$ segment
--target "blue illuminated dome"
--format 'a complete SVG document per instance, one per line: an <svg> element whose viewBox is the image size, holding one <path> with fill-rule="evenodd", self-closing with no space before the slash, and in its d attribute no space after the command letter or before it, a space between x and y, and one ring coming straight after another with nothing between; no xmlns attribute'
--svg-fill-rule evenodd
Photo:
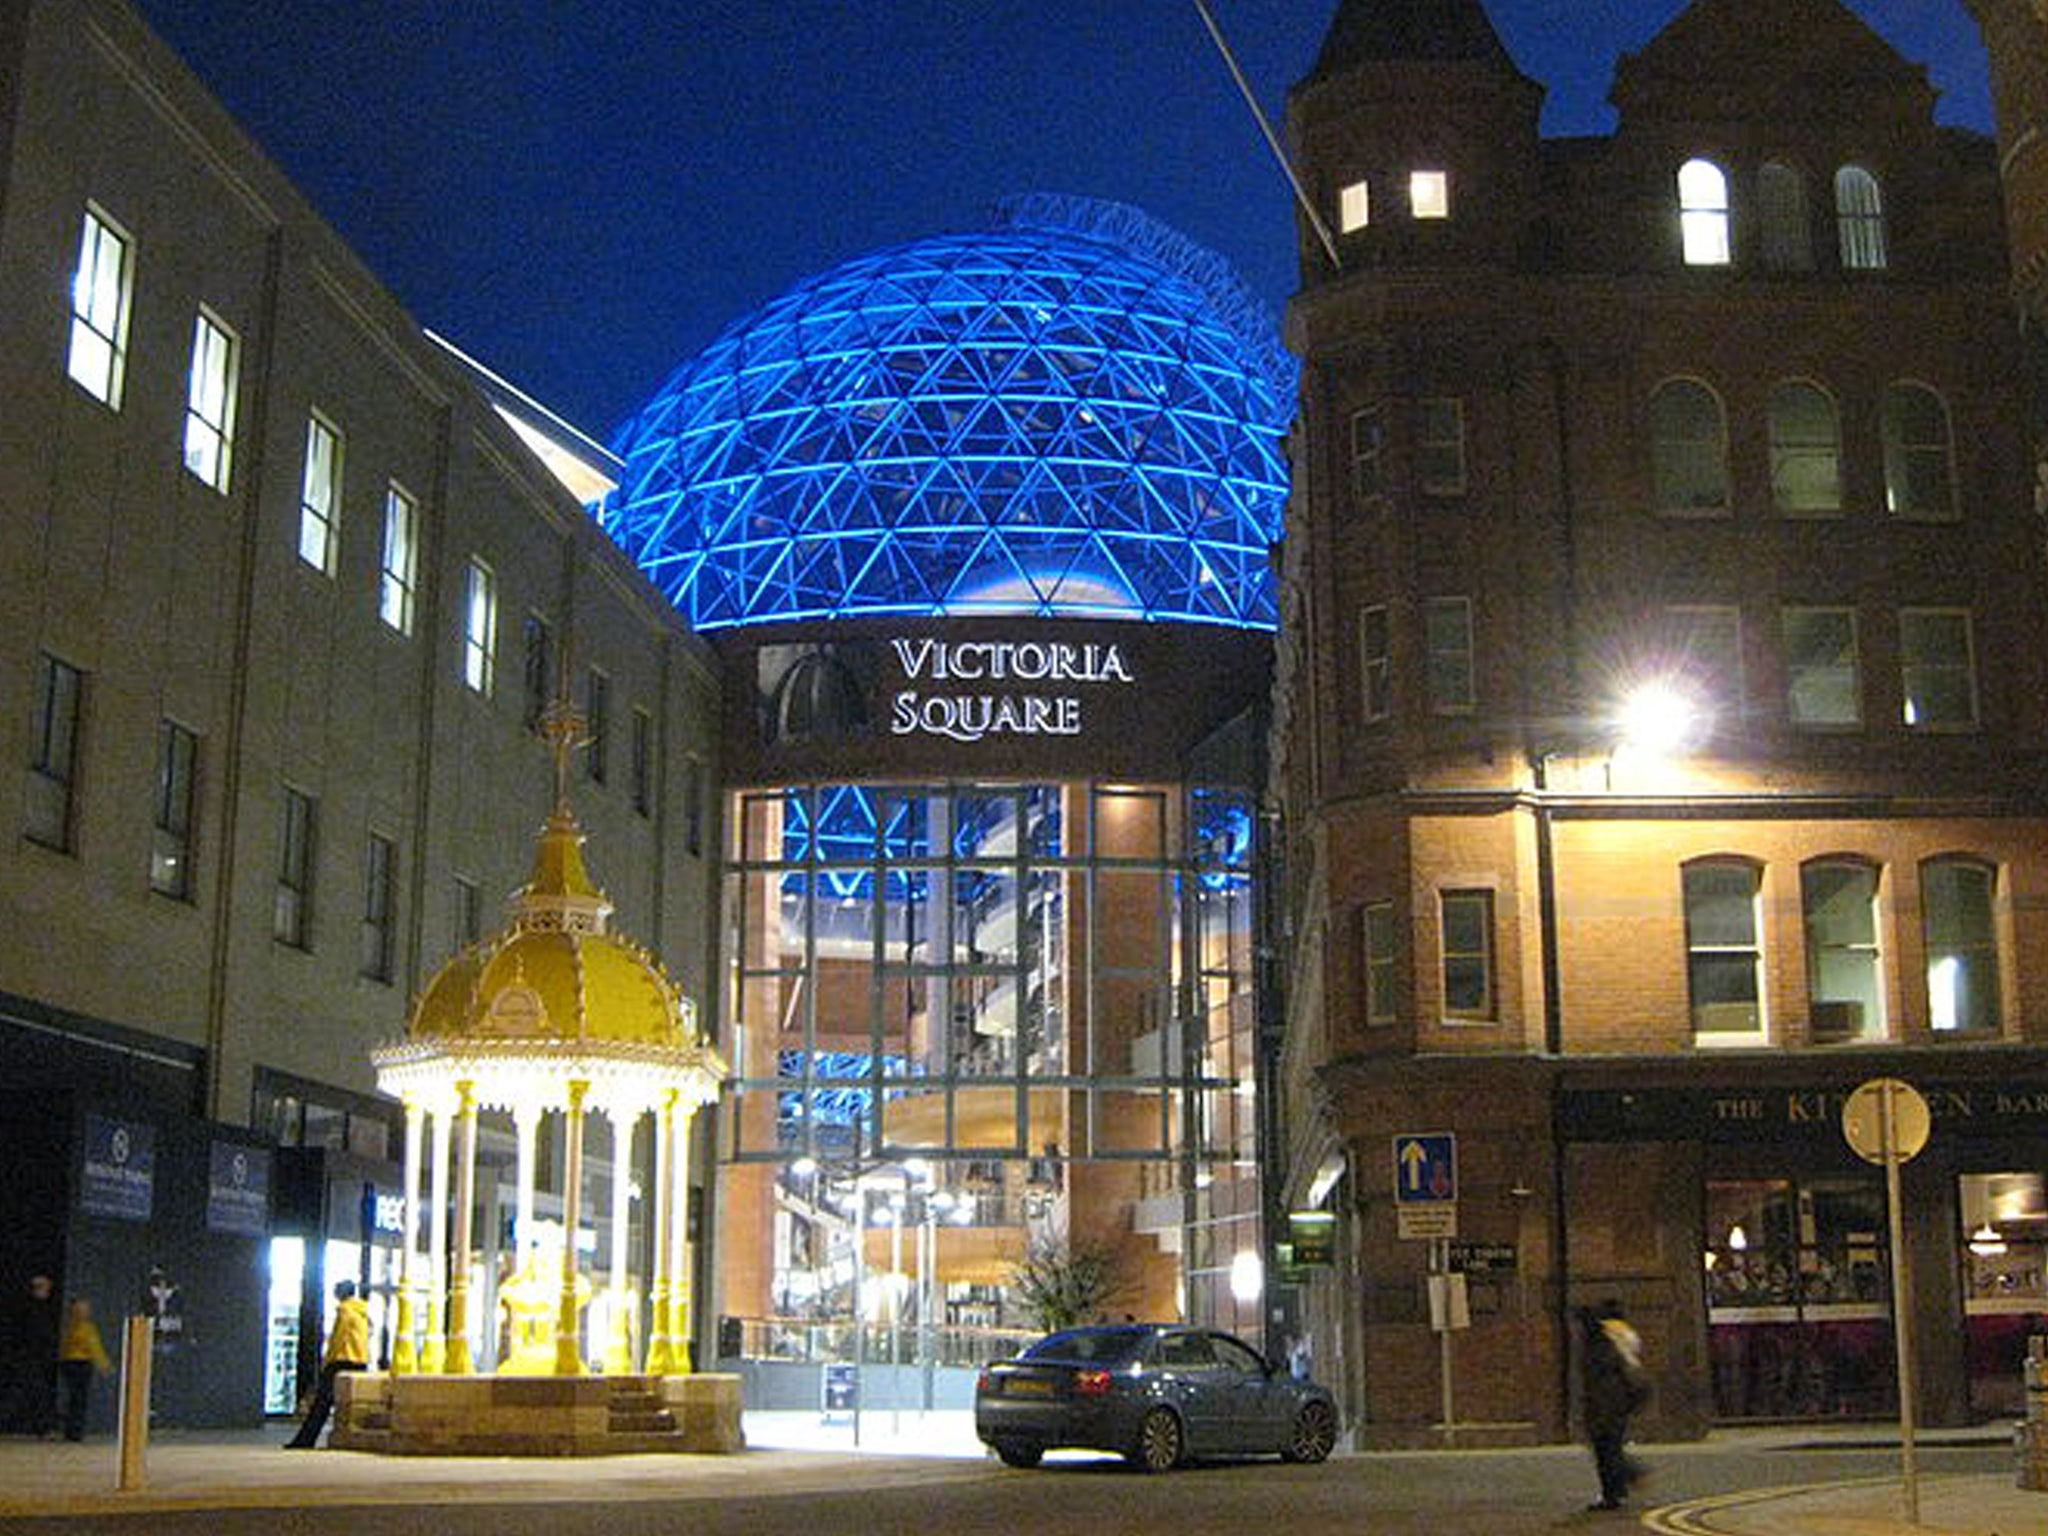
<svg viewBox="0 0 2048 1536"><path fill-rule="evenodd" d="M1295 371L1269 319L1220 261L1128 207L1033 197L1007 204L988 230L930 237L854 260L806 281L731 327L675 374L618 438L622 482L602 513L607 528L697 629L815 618L1008 614L1146 619L1272 628L1276 612L1267 549L1280 535L1287 480L1281 440L1291 416Z"/></svg>

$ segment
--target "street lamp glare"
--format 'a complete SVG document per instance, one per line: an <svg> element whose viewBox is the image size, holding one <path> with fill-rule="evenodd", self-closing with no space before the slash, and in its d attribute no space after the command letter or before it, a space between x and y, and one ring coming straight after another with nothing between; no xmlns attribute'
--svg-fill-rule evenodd
<svg viewBox="0 0 2048 1536"><path fill-rule="evenodd" d="M1666 756L1689 749L1701 739L1707 722L1705 713L1690 693L1662 678L1635 685L1623 698L1617 717L1618 746L1625 750L1652 756Z"/></svg>

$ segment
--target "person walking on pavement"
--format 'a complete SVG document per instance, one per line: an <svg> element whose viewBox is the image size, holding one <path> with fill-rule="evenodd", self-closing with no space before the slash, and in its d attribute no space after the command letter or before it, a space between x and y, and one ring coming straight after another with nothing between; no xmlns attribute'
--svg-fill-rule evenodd
<svg viewBox="0 0 2048 1536"><path fill-rule="evenodd" d="M1578 1315L1583 1336L1582 1419L1591 1445L1600 1485L1600 1497L1592 1509L1620 1509L1633 1485L1644 1477L1644 1467L1627 1455L1626 1446L1630 1419L1649 1399L1649 1379L1642 1362L1641 1336L1625 1319L1617 1302L1609 1300L1594 1308L1579 1308Z"/></svg>
<svg viewBox="0 0 2048 1536"><path fill-rule="evenodd" d="M0 1428L45 1438L53 1431L57 1374L57 1350L60 1334L60 1309L51 1275L38 1271L29 1277L22 1292L12 1300L4 1321L5 1401L0 1404Z"/></svg>
<svg viewBox="0 0 2048 1536"><path fill-rule="evenodd" d="M337 1301L336 1317L326 1345L318 1385L304 1422L285 1448L302 1449L315 1447L332 1411L338 1375L347 1372L366 1370L369 1362L369 1320L366 1304L357 1297L354 1281L342 1280L333 1288Z"/></svg>
<svg viewBox="0 0 2048 1536"><path fill-rule="evenodd" d="M68 1442L82 1441L87 1426L91 1388L95 1375L111 1375L112 1366L93 1316L90 1300L78 1296L69 1302L57 1351L63 1435Z"/></svg>

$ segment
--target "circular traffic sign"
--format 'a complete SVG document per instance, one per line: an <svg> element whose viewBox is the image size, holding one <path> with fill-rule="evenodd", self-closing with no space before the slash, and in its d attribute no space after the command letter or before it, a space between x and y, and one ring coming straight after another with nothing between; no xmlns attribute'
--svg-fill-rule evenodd
<svg viewBox="0 0 2048 1536"><path fill-rule="evenodd" d="M1931 1130L1931 1113L1926 1099L1910 1084L1895 1078L1878 1078L1863 1083L1850 1094L1842 1110L1842 1131L1851 1149L1867 1162L1878 1164L1909 1161L1925 1147Z"/></svg>

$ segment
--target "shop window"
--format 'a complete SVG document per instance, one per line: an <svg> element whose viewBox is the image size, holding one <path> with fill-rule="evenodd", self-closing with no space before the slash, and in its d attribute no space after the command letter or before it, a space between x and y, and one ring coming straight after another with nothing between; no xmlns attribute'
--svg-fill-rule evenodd
<svg viewBox="0 0 2048 1536"><path fill-rule="evenodd" d="M1897 381L1886 388L1880 410L1887 509L1892 516L1908 519L1946 521L1958 516L1954 488L1952 431L1948 408L1942 396L1924 385Z"/></svg>
<svg viewBox="0 0 2048 1536"><path fill-rule="evenodd" d="M1836 1043L1883 1038L1886 1033L1882 970L1877 917L1878 870L1866 864L1848 861L1815 861L1801 871L1811 1034L1815 1043Z"/></svg>
<svg viewBox="0 0 2048 1536"><path fill-rule="evenodd" d="M1695 379L1670 379L1659 385L1650 403L1654 506L1659 513L1682 515L1721 515L1729 511L1725 421L1719 396Z"/></svg>
<svg viewBox="0 0 2048 1536"><path fill-rule="evenodd" d="M1783 614L1788 719L1796 727L1810 729L1848 729L1860 725L1860 674L1855 611L1841 608L1787 608Z"/></svg>
<svg viewBox="0 0 2048 1536"><path fill-rule="evenodd" d="M1960 610L1906 609L1898 614L1903 722L1909 729L1933 731L1974 729L1978 721L1970 613Z"/></svg>
<svg viewBox="0 0 2048 1536"><path fill-rule="evenodd" d="M1792 516L1837 514L1842 509L1838 415L1833 398L1817 386L1799 381L1786 381L1772 387L1767 406L1772 494L1777 510Z"/></svg>
<svg viewBox="0 0 2048 1536"><path fill-rule="evenodd" d="M1876 1178L1830 1179L1753 1178L1707 1182L1704 1260L1715 1415L1729 1419L1829 1417L1888 1412L1895 1396L1890 1317L1886 1206L1882 1182Z"/></svg>
<svg viewBox="0 0 2048 1536"><path fill-rule="evenodd" d="M1719 166L1701 158L1684 163L1677 178L1683 258L1689 266L1727 266L1731 260L1729 199L1726 176Z"/></svg>
<svg viewBox="0 0 2048 1536"><path fill-rule="evenodd" d="M1756 865L1727 858L1688 863L1682 871L1690 1005L1695 1040L1699 1045L1760 1044L1766 1031L1758 912L1761 872Z"/></svg>
<svg viewBox="0 0 2048 1536"><path fill-rule="evenodd" d="M1841 265L1845 270L1877 271L1889 265L1881 188L1875 176L1863 167L1851 164L1839 168L1834 182Z"/></svg>
<svg viewBox="0 0 2048 1536"><path fill-rule="evenodd" d="M1958 1178L1959 1246L1963 1281L1966 1371L1971 1411L1981 1417L2016 1417L2025 1413L2024 1366L2028 1337L2037 1331L2048 1308L2048 1186L2039 1170L1964 1174Z"/></svg>
<svg viewBox="0 0 2048 1536"><path fill-rule="evenodd" d="M1493 892L1485 890L1445 891L1440 894L1443 1012L1446 1019L1461 1021L1490 1021L1496 1016L1494 949Z"/></svg>
<svg viewBox="0 0 2048 1536"><path fill-rule="evenodd" d="M1813 250L1804 177L1792 167L1775 161L1765 164L1759 172L1758 187L1762 261L1767 270L1778 272L1810 272L1814 265Z"/></svg>
<svg viewBox="0 0 2048 1536"><path fill-rule="evenodd" d="M1968 859L1944 858L1921 865L1920 880L1929 1018L1932 1029L1941 1034L1997 1031L2002 1021L2000 961L1995 912L1996 871L1992 866Z"/></svg>
<svg viewBox="0 0 2048 1536"><path fill-rule="evenodd" d="M1365 990L1365 1016L1367 1025L1380 1026L1394 1023L1398 1017L1397 985L1398 979L1398 958L1394 907L1391 901L1366 903L1362 911L1361 928Z"/></svg>

